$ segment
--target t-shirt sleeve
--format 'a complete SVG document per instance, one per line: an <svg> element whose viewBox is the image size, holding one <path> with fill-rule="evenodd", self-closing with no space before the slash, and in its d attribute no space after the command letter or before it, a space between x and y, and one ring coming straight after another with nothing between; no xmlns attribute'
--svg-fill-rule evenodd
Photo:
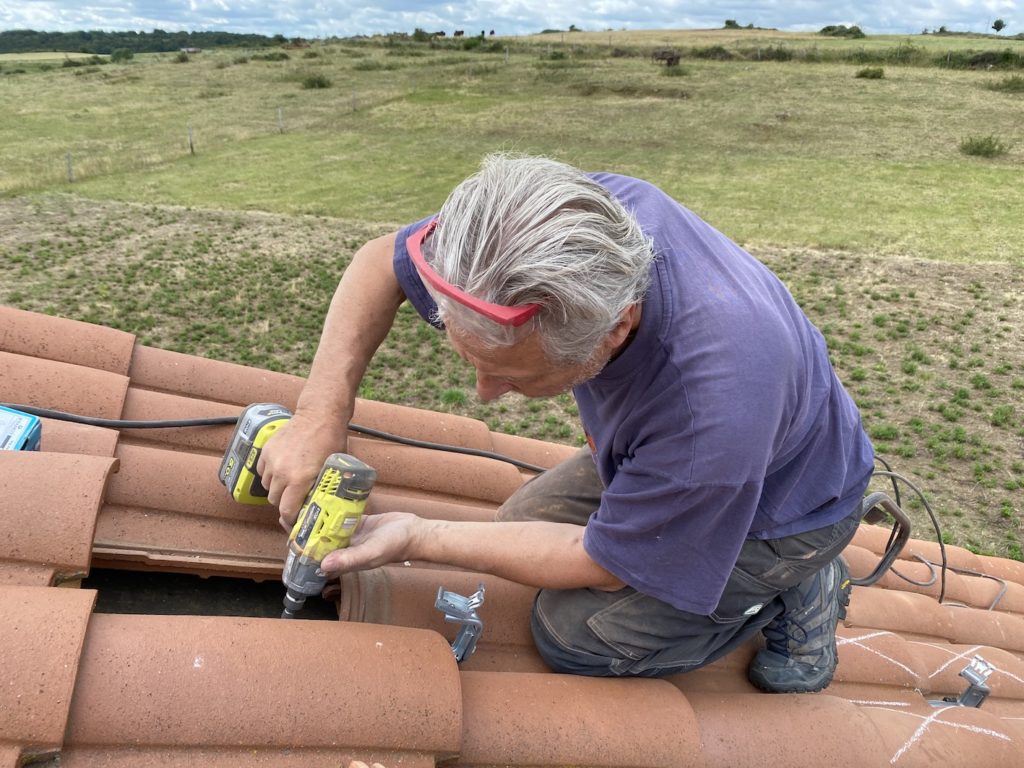
<svg viewBox="0 0 1024 768"><path fill-rule="evenodd" d="M635 589L666 602L679 609L708 616L717 606L753 519L762 490L762 483L753 481L734 484L688 484L680 480L678 468L671 463L671 457L680 457L680 452L667 445L649 444L638 449L635 455L624 461L602 496L601 505L588 522L584 535L584 549L597 563Z"/></svg>
<svg viewBox="0 0 1024 768"><path fill-rule="evenodd" d="M411 259L405 242L409 236L433 220L434 216L430 216L404 228L399 231L396 238L393 259L393 266L395 275L407 298L419 315L437 328L444 327L436 321L436 305L423 283Z"/></svg>

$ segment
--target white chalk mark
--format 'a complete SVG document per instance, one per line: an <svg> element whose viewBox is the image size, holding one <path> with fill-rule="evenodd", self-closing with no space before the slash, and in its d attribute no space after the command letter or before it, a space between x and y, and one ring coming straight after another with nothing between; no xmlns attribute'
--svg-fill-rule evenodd
<svg viewBox="0 0 1024 768"><path fill-rule="evenodd" d="M925 733L932 725L936 724L957 729L988 736L1012 743L1013 739L1006 734L995 730L974 725L944 721L938 719L942 713L951 709L955 710L960 708L952 706L940 708L927 717L913 713L900 713L907 716L916 717L922 720L921 724L904 744L893 756L890 760L890 765L895 764L912 747L919 742Z"/></svg>
<svg viewBox="0 0 1024 768"><path fill-rule="evenodd" d="M975 646L967 650L953 656L945 663L941 665L932 673L928 676L931 678L939 674L957 661L973 655L983 647L981 646Z"/></svg>
<svg viewBox="0 0 1024 768"><path fill-rule="evenodd" d="M843 638L837 637L837 645L853 645L879 657L899 668L905 671L913 677L917 678L917 672L900 662L879 651L860 642L862 640L872 639L884 635L890 635L894 633L882 631L869 634L854 638Z"/></svg>
<svg viewBox="0 0 1024 768"><path fill-rule="evenodd" d="M956 655L948 648L940 645L936 645L928 643L920 643L942 651L951 655L950 659L928 677L931 678L943 671L956 661L987 647L988 646L975 646L969 650ZM1012 673L1000 668L994 663L989 660L988 664L992 667L993 673L997 673L1005 676L1019 683L1024 684L1024 679Z"/></svg>

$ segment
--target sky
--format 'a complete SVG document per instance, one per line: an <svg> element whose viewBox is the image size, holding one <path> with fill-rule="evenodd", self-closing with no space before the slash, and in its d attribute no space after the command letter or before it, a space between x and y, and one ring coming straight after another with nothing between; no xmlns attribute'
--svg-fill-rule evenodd
<svg viewBox="0 0 1024 768"><path fill-rule="evenodd" d="M913 0L898 4L888 0L868 0L864 2L801 0L737 0L733 2L658 0L580 0L563 4L548 0L473 0L447 3L383 0L370 4L340 0L93 0L0 0L0 30L31 29L46 31L103 30L227 31L309 38L414 31L417 27L430 31L465 29L468 34L493 30L499 35L524 35L547 29L567 29L572 25L587 31L642 29L698 29L723 27L724 20L790 31L815 31L828 24L859 25L867 34L914 34L944 26L951 31L987 32L996 18L1007 23L1004 34L1024 33L1024 15L1017 0Z"/></svg>

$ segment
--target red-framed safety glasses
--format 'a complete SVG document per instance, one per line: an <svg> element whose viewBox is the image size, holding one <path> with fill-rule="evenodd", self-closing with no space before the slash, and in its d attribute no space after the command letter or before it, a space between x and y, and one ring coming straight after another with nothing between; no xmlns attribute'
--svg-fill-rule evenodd
<svg viewBox="0 0 1024 768"><path fill-rule="evenodd" d="M523 325L540 310L541 305L536 303L513 306L506 306L490 303L472 296L446 281L428 264L423 254L423 244L437 226L438 221L435 219L407 237L406 246L414 264L422 278L435 290L479 314L501 325L516 327Z"/></svg>

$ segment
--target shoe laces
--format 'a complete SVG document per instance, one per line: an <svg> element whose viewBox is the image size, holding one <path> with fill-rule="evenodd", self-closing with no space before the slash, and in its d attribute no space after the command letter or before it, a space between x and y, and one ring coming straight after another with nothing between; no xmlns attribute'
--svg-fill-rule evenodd
<svg viewBox="0 0 1024 768"><path fill-rule="evenodd" d="M806 630L800 623L789 617L784 616L765 627L762 631L765 637L768 648L779 653L789 653L790 644L798 646L807 642L808 634Z"/></svg>

